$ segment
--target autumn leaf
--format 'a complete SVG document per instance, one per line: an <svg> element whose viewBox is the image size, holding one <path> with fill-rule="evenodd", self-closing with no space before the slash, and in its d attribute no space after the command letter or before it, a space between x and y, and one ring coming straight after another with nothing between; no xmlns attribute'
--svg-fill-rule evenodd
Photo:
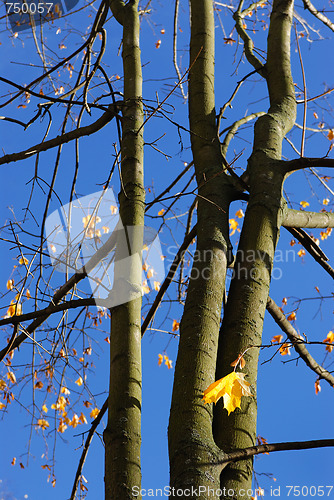
<svg viewBox="0 0 334 500"><path fill-rule="evenodd" d="M46 405L44 404L42 407L42 411L45 413L49 412L48 411L48 409Z"/></svg>
<svg viewBox="0 0 334 500"><path fill-rule="evenodd" d="M290 344L286 343L285 343L280 346L279 351L282 356L285 355L290 355L290 346L291 348Z"/></svg>
<svg viewBox="0 0 334 500"><path fill-rule="evenodd" d="M78 386L82 386L83 385L83 381L82 377L79 377L75 382Z"/></svg>
<svg viewBox="0 0 334 500"><path fill-rule="evenodd" d="M37 424L36 428L42 428L44 430L49 427L49 422L46 420L42 418L37 420Z"/></svg>
<svg viewBox="0 0 334 500"><path fill-rule="evenodd" d="M173 321L172 330L174 332L178 330L179 330L179 325L181 324L174 319Z"/></svg>
<svg viewBox="0 0 334 500"><path fill-rule="evenodd" d="M273 344L277 343L281 343L283 339L283 335L278 335L274 336L271 340L272 345Z"/></svg>
<svg viewBox="0 0 334 500"><path fill-rule="evenodd" d="M0 402L0 410L1 410L6 407L6 405Z"/></svg>
<svg viewBox="0 0 334 500"><path fill-rule="evenodd" d="M230 229L231 230L230 235L232 235L234 234L236 230L240 232L240 229L238 227L239 223L234 219L229 219Z"/></svg>
<svg viewBox="0 0 334 500"><path fill-rule="evenodd" d="M242 209L240 209L236 212L235 216L239 218L243 218L244 217L244 213Z"/></svg>
<svg viewBox="0 0 334 500"><path fill-rule="evenodd" d="M161 40L158 40L155 45L155 48L158 49L160 48L161 44Z"/></svg>
<svg viewBox="0 0 334 500"><path fill-rule="evenodd" d="M162 216L164 214L165 210L166 209L162 209L158 212L158 216Z"/></svg>
<svg viewBox="0 0 334 500"><path fill-rule="evenodd" d="M246 376L242 373L232 371L233 372L212 384L204 391L203 396L204 404L215 402L216 403L222 396L224 401L224 406L229 414L238 407L240 408L242 396L252 396L252 395L249 389L250 385L244 378Z"/></svg>
<svg viewBox="0 0 334 500"><path fill-rule="evenodd" d="M90 417L95 419L98 415L100 411L96 406L90 413Z"/></svg>
<svg viewBox="0 0 334 500"><path fill-rule="evenodd" d="M318 380L316 380L315 385L315 390L316 396L321 390L320 381Z"/></svg>
<svg viewBox="0 0 334 500"><path fill-rule="evenodd" d="M79 419L79 420L82 424L86 424L88 423L86 418L84 414L81 412Z"/></svg>
<svg viewBox="0 0 334 500"><path fill-rule="evenodd" d="M307 201L301 201L300 204L303 208L305 208L310 205Z"/></svg>
<svg viewBox="0 0 334 500"><path fill-rule="evenodd" d="M159 291L161 286L161 283L157 281L154 281L154 289L155 291Z"/></svg>
<svg viewBox="0 0 334 500"><path fill-rule="evenodd" d="M333 141L334 139L334 129L330 129L328 133L327 138L331 141Z"/></svg>
<svg viewBox="0 0 334 500"><path fill-rule="evenodd" d="M239 363L241 369L245 367L246 363L242 355L239 355L237 359L230 364L230 366L234 367L238 365Z"/></svg>
<svg viewBox="0 0 334 500"><path fill-rule="evenodd" d="M322 341L325 343L329 344L333 344L334 340L334 332L332 331L330 331L327 335L327 337ZM333 352L332 351L334 347L333 345L327 345L326 347L326 351L331 352Z"/></svg>
<svg viewBox="0 0 334 500"><path fill-rule="evenodd" d="M63 419L61 419L57 430L60 433L64 433L67 428L67 426Z"/></svg>
<svg viewBox="0 0 334 500"><path fill-rule="evenodd" d="M7 379L13 384L17 383L16 382L16 378L15 374L11 371L9 370L7 373Z"/></svg>
<svg viewBox="0 0 334 500"><path fill-rule="evenodd" d="M287 317L288 321L295 321L296 319L296 314L297 313L293 312Z"/></svg>
<svg viewBox="0 0 334 500"><path fill-rule="evenodd" d="M329 198L327 198L323 199L323 203L322 201L323 205L328 205L330 201Z"/></svg>
<svg viewBox="0 0 334 500"><path fill-rule="evenodd" d="M164 355L165 365L169 368L167 369L171 369L172 367L172 359L171 361L167 355Z"/></svg>
<svg viewBox="0 0 334 500"><path fill-rule="evenodd" d="M6 284L6 288L9 290L12 290L14 286L14 281L15 280L9 279Z"/></svg>
<svg viewBox="0 0 334 500"><path fill-rule="evenodd" d="M297 254L298 254L299 257L303 257L306 253L304 249L300 249L302 250L299 250Z"/></svg>
<svg viewBox="0 0 334 500"><path fill-rule="evenodd" d="M158 366L162 366L161 365L163 361L163 356L162 354L158 354Z"/></svg>
<svg viewBox="0 0 334 500"><path fill-rule="evenodd" d="M14 300L12 300L10 305L7 311L7 317L11 317L17 315L21 315L22 313L22 304L14 302L16 301Z"/></svg>
<svg viewBox="0 0 334 500"><path fill-rule="evenodd" d="M150 291L150 289L147 283L147 280L143 280L142 285L142 291L143 295L148 294Z"/></svg>
<svg viewBox="0 0 334 500"><path fill-rule="evenodd" d="M22 264L27 265L29 264L28 258L27 260L23 255L19 260L19 264L24 265Z"/></svg>

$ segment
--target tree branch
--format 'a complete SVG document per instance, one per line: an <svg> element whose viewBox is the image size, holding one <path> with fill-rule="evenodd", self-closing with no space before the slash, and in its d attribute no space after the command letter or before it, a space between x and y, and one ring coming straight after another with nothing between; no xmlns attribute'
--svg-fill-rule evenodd
<svg viewBox="0 0 334 500"><path fill-rule="evenodd" d="M333 168L334 166L334 159L330 158L311 158L304 157L296 159L282 162L284 168L287 173L295 171L306 168L314 167Z"/></svg>
<svg viewBox="0 0 334 500"><path fill-rule="evenodd" d="M321 249L304 230L300 229L292 228L287 227L286 229L299 241L310 254L328 273L334 279L334 270L328 263L328 258Z"/></svg>
<svg viewBox="0 0 334 500"><path fill-rule="evenodd" d="M288 337L292 344L295 350L300 356L309 368L310 368L321 378L325 380L334 388L334 376L316 362L316 361L310 354L305 346L303 337L299 334L287 319L275 302L269 297L267 303L267 309L271 316L281 329Z"/></svg>
<svg viewBox="0 0 334 500"><path fill-rule="evenodd" d="M94 305L107 308L110 303L109 299L87 298L78 299L70 300L64 303L56 305L50 304L46 308L20 315L15 315L11 317L0 320L0 326L11 324L15 325L29 320L47 316L45 317L49 316L50 307L52 307L52 314L58 312L70 309L74 309L79 307L83 307L87 306Z"/></svg>
<svg viewBox="0 0 334 500"><path fill-rule="evenodd" d="M334 213L324 212L313 212L298 210L288 209L283 221L282 225L285 227L306 228L323 228L334 227Z"/></svg>
<svg viewBox="0 0 334 500"><path fill-rule="evenodd" d="M54 312L56 307L60 301L74 286L88 275L91 270L95 268L98 263L105 257L106 257L111 250L115 245L117 235L113 232L106 242L91 258L84 267L79 270L63 285L56 291L49 305L46 309L44 315L35 319L25 330L25 332L21 333L15 340L12 345L10 351L20 346L22 342L26 340L27 336L35 330ZM0 353L0 362L9 351L7 353L8 345ZM17 317L21 319L21 316Z"/></svg>
<svg viewBox="0 0 334 500"><path fill-rule="evenodd" d="M244 14L241 11L243 3L243 0L241 0L238 7L237 11L233 14L233 18L236 23L236 29L238 34L244 43L244 47L245 55L248 61L255 69L260 75L266 78L265 67L258 58L254 55L253 51L254 47L254 43L243 27L243 19L246 14Z"/></svg>
<svg viewBox="0 0 334 500"><path fill-rule="evenodd" d="M94 434L98 426L107 410L108 406L108 397L104 403L98 415L92 423L86 440L84 446L80 459L76 473L71 494L70 499L68 500L75 500L76 496L76 493L81 475L82 471L91 442Z"/></svg>
<svg viewBox="0 0 334 500"><path fill-rule="evenodd" d="M317 10L311 2L310 0L303 0L304 6L307 9L317 18L333 31L334 31L334 23L331 22L324 14Z"/></svg>
<svg viewBox="0 0 334 500"><path fill-rule="evenodd" d="M110 122L112 118L116 115L116 111L113 105L109 105L108 110L99 119L87 126L81 127L59 136L31 147L24 151L5 155L0 158L0 165L26 159L36 154L69 142L80 137L90 135L101 129Z"/></svg>
<svg viewBox="0 0 334 500"><path fill-rule="evenodd" d="M320 448L325 447L334 447L334 439L323 439L321 440L300 441L292 442L284 442L278 443L264 444L239 450L236 450L225 455L224 459L216 466L222 466L225 467L229 463L247 459L255 455L277 451L299 450L308 449Z"/></svg>
<svg viewBox="0 0 334 500"><path fill-rule="evenodd" d="M164 295L168 287L172 281L180 263L183 258L185 252L189 245L196 235L197 231L197 226L195 225L192 229L186 236L183 242L174 258L173 262L165 279L153 303L142 324L141 330L142 336L143 336L151 320L159 306Z"/></svg>

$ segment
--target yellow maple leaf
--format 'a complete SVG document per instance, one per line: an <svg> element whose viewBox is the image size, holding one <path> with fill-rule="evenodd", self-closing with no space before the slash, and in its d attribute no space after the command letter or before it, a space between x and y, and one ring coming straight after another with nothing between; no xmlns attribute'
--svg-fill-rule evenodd
<svg viewBox="0 0 334 500"><path fill-rule="evenodd" d="M326 351L331 352L333 352L332 351L334 347L333 345L329 345L334 343L334 332L330 331L327 335L327 337L322 341L325 343L330 344L326 346Z"/></svg>
<svg viewBox="0 0 334 500"><path fill-rule="evenodd" d="M162 366L161 365L163 361L163 356L162 354L158 354L158 366Z"/></svg>
<svg viewBox="0 0 334 500"><path fill-rule="evenodd" d="M272 340L271 338L271 343L275 344L276 343L281 343L283 338L283 335L275 335L277 336L273 336Z"/></svg>
<svg viewBox="0 0 334 500"><path fill-rule="evenodd" d="M98 415L100 411L96 406L90 413L90 417L95 419Z"/></svg>
<svg viewBox="0 0 334 500"><path fill-rule="evenodd" d="M49 422L42 418L37 420L37 424L36 428L42 428L44 430L49 427Z"/></svg>
<svg viewBox="0 0 334 500"><path fill-rule="evenodd" d="M300 204L303 208L305 208L310 205L309 204L307 201L301 201Z"/></svg>
<svg viewBox="0 0 334 500"><path fill-rule="evenodd" d="M83 384L83 380L82 377L80 377L74 382L79 386L81 386Z"/></svg>
<svg viewBox="0 0 334 500"><path fill-rule="evenodd" d="M70 425L74 428L76 428L76 427L80 422L79 418L77 414L74 414L72 420L69 425Z"/></svg>
<svg viewBox="0 0 334 500"><path fill-rule="evenodd" d="M179 325L181 324L174 319L173 321L172 330L173 332L179 330Z"/></svg>
<svg viewBox="0 0 334 500"><path fill-rule="evenodd" d="M45 413L49 412L48 411L48 409L46 405L44 404L42 407L42 411Z"/></svg>
<svg viewBox="0 0 334 500"><path fill-rule="evenodd" d="M286 343L285 343L281 345L279 349L280 353L282 356L285 355L290 355L290 344Z"/></svg>
<svg viewBox="0 0 334 500"><path fill-rule="evenodd" d="M9 290L12 290L14 286L14 281L13 279L9 279L6 284L6 288Z"/></svg>
<svg viewBox="0 0 334 500"><path fill-rule="evenodd" d="M229 219L230 229L231 230L230 235L232 235L234 234L236 230L240 232L240 230L238 228L239 223L234 219Z"/></svg>
<svg viewBox="0 0 334 500"><path fill-rule="evenodd" d="M167 355L164 355L165 363L165 365L169 368L167 369L171 369L172 367L172 359L171 361Z"/></svg>
<svg viewBox="0 0 334 500"><path fill-rule="evenodd" d="M290 321L292 321L296 320L296 314L297 313L293 312L286 318Z"/></svg>
<svg viewBox="0 0 334 500"><path fill-rule="evenodd" d="M7 311L7 317L11 317L15 315L21 315L22 313L22 304L18 303L15 303L15 300L12 300L10 305Z"/></svg>
<svg viewBox="0 0 334 500"><path fill-rule="evenodd" d="M334 129L330 129L328 134L327 137L330 141L333 141L334 139Z"/></svg>
<svg viewBox="0 0 334 500"><path fill-rule="evenodd" d="M216 403L222 396L224 401L224 406L229 414L238 407L240 408L242 396L253 396L249 390L250 384L244 379L245 375L241 373L233 371L233 372L212 384L204 391L203 396L204 404L214 402Z"/></svg>
<svg viewBox="0 0 334 500"><path fill-rule="evenodd" d="M79 419L80 422L84 424L87 424L87 420L84 414L81 412Z"/></svg>
<svg viewBox="0 0 334 500"><path fill-rule="evenodd" d="M242 209L240 209L236 212L235 216L239 218L243 218L244 217L244 213Z"/></svg>
<svg viewBox="0 0 334 500"><path fill-rule="evenodd" d="M144 295L149 293L150 291L150 289L147 283L147 280L143 280L142 283L142 294Z"/></svg>
<svg viewBox="0 0 334 500"><path fill-rule="evenodd" d="M65 420L61 419L58 427L57 431L61 433L64 433L67 428L67 426L64 421Z"/></svg>
<svg viewBox="0 0 334 500"><path fill-rule="evenodd" d="M10 370L7 372L7 376L8 380L10 380L11 383L14 384L16 383L16 378L15 374L11 371Z"/></svg>

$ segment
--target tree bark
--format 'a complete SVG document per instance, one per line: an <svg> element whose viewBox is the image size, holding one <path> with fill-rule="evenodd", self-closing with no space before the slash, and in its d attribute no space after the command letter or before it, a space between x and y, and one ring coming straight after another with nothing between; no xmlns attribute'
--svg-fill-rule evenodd
<svg viewBox="0 0 334 500"><path fill-rule="evenodd" d="M190 78L189 83L189 113L192 149L199 192L197 215L197 246L183 315L180 325L180 340L176 366L168 434L169 442L171 487L183 489L184 495L177 498L188 498L186 488L200 488L198 498L205 498L209 488L215 489L219 488L219 472L214 464L222 454L214 442L212 432L212 408L201 401L203 392L214 380L221 309L224 290L229 242L228 210L234 189L223 169L222 158L217 133L214 93L214 25L213 4L211 0L191 0Z"/></svg>
<svg viewBox="0 0 334 500"><path fill-rule="evenodd" d="M257 410L256 393L257 371L259 349L250 347L261 344L264 317L269 291L274 255L285 210L282 192L285 175L285 169L276 161L281 159L282 142L285 135L292 127L295 121L296 109L295 95L290 65L290 35L293 12L293 0L274 0L269 29L266 74L270 100L270 106L268 113L258 119L255 125L253 151L248 163L247 174L250 194L234 268L234 275L229 292L220 334L216 379L221 378L231 371L230 363L244 352L246 378L251 385L254 398L243 398L241 409L236 410L228 416L220 400L215 408L214 425L214 433L217 444L227 453L255 445ZM240 490L249 490L252 485L252 458L229 465L221 473L221 487L230 492L223 498L238 499Z"/></svg>
<svg viewBox="0 0 334 500"><path fill-rule="evenodd" d="M108 423L104 433L105 449L105 500L134 499L134 491L140 490L141 482L140 452L141 438L141 296L113 308L110 342L110 383L108 403ZM112 0L109 5L116 18L123 26L123 51L124 89L123 124L121 149L122 157L121 167L122 187L119 195L120 215L126 237L130 239L131 254L137 254L138 258L128 270L127 278L137 288L141 288L141 251L143 246L144 200L145 194L143 180L143 133L142 78L139 42L139 31L138 0L126 3ZM120 249L120 240L117 241L115 261L125 257ZM120 278L115 271L114 284ZM140 229L131 232L130 226ZM118 233L123 236L122 230Z"/></svg>

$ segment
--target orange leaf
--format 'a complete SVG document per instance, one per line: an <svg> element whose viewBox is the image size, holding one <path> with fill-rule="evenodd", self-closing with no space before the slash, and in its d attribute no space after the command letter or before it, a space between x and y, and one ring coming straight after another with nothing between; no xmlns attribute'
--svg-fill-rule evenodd
<svg viewBox="0 0 334 500"><path fill-rule="evenodd" d="M173 321L172 330L173 332L179 330L179 325L181 324L174 319Z"/></svg>
<svg viewBox="0 0 334 500"><path fill-rule="evenodd" d="M283 339L283 335L278 335L274 336L271 340L271 343L275 344L276 343L281 343Z"/></svg>
<svg viewBox="0 0 334 500"><path fill-rule="evenodd" d="M331 129L328 134L327 137L330 141L333 141L334 139L334 129Z"/></svg>
<svg viewBox="0 0 334 500"><path fill-rule="evenodd" d="M321 390L320 381L318 380L316 380L315 385L315 390L316 396Z"/></svg>
<svg viewBox="0 0 334 500"><path fill-rule="evenodd" d="M295 321L296 319L296 314L297 313L293 312L286 318L290 321Z"/></svg>

